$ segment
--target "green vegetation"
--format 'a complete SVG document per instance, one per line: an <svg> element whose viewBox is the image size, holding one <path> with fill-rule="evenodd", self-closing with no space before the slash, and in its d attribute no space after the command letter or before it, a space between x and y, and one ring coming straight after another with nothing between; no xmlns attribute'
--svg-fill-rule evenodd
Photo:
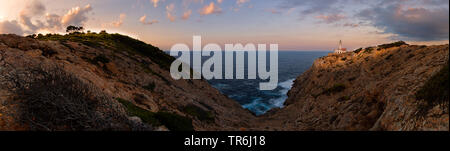
<svg viewBox="0 0 450 151"><path fill-rule="evenodd" d="M162 68L168 70L170 69L170 66L174 58L168 55L158 48L127 36L118 34L109 34L105 32L98 33L83 33L76 32L64 35L54 34L50 34L44 35L40 34L36 36L28 36L33 37L39 40L46 40L59 41L63 42L68 41L78 42L91 47L98 48L108 48L117 51L125 51L131 54L138 54L149 58L156 63Z"/></svg>
<svg viewBox="0 0 450 151"><path fill-rule="evenodd" d="M141 108L137 106L130 102L120 98L117 98L117 102L118 101L123 105L124 105L127 110L128 114L131 116L136 116L141 118L143 122L150 124L154 126L158 126L162 125L166 126L169 130L176 131L193 131L192 120L186 117L181 116L173 113L163 112L159 112L155 113Z"/></svg>
<svg viewBox="0 0 450 151"><path fill-rule="evenodd" d="M371 53L372 52L374 48L372 47L368 47L364 49L364 53Z"/></svg>
<svg viewBox="0 0 450 151"><path fill-rule="evenodd" d="M398 47L404 45L409 45L403 41L399 41L397 42L386 44L378 45L378 50L390 48L394 47Z"/></svg>
<svg viewBox="0 0 450 151"><path fill-rule="evenodd" d="M347 87L343 84L336 84L334 85L330 88L329 88L322 92L322 94L326 94L328 95L338 93L344 91L346 88Z"/></svg>
<svg viewBox="0 0 450 151"><path fill-rule="evenodd" d="M21 100L17 102L18 110L17 109L18 119L25 125L29 126L30 130L37 131L54 131L69 130L73 131L90 130L105 130L120 129L126 125L133 127L135 126L124 121L125 114L121 114L120 109L113 104L103 92L91 84L85 82L74 75L65 71L59 67L52 67L49 69L44 69L41 67L33 67L29 70L34 72L16 71L11 73L9 78L13 79L17 82L15 86L15 100Z"/></svg>
<svg viewBox="0 0 450 151"><path fill-rule="evenodd" d="M348 96L343 96L339 98L337 98L339 99L336 101L341 102L345 101L350 100L350 97Z"/></svg>
<svg viewBox="0 0 450 151"><path fill-rule="evenodd" d="M182 110L186 113L190 115L198 118L199 120L204 121L213 122L215 117L213 113L209 111L205 111L205 110L199 107L192 104L185 106Z"/></svg>
<svg viewBox="0 0 450 151"><path fill-rule="evenodd" d="M424 114L425 113L430 109L435 106L439 104L444 104L446 103L448 107L449 99L449 65L447 62L447 65L440 70L437 74L433 76L426 82L424 86L419 89L419 91L417 91L415 95L417 100L423 100L427 103L425 105L421 106L421 110Z"/></svg>
<svg viewBox="0 0 450 151"><path fill-rule="evenodd" d="M104 55L98 55L100 56L96 56L93 60L95 63L99 62L104 63L105 63L105 64L110 62L110 60Z"/></svg>
<svg viewBox="0 0 450 151"><path fill-rule="evenodd" d="M358 53L364 48L359 48L355 50L354 53Z"/></svg>
<svg viewBox="0 0 450 151"><path fill-rule="evenodd" d="M159 112L155 114L155 117L162 123L170 130L175 131L194 131L193 125L192 124L192 120L188 118L176 114L165 112Z"/></svg>
<svg viewBox="0 0 450 151"><path fill-rule="evenodd" d="M70 25L70 27L69 25L66 29L66 32L71 33L75 32L79 33L79 32L84 30L84 28L80 26L80 27Z"/></svg>
<svg viewBox="0 0 450 151"><path fill-rule="evenodd" d="M154 90L156 86L154 82L152 82L147 85L142 87L145 89L150 91L154 91Z"/></svg>
<svg viewBox="0 0 450 151"><path fill-rule="evenodd" d="M388 55L385 59L386 60L390 60L393 56L393 54Z"/></svg>

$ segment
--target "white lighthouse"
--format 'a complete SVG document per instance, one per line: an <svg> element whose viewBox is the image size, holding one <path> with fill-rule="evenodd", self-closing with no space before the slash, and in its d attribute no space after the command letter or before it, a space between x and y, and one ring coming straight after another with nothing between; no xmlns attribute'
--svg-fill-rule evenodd
<svg viewBox="0 0 450 151"><path fill-rule="evenodd" d="M335 53L339 54L344 53L348 52L347 51L347 49L346 48L342 48L342 42L340 39L339 44L339 45L338 49L335 49L334 52Z"/></svg>

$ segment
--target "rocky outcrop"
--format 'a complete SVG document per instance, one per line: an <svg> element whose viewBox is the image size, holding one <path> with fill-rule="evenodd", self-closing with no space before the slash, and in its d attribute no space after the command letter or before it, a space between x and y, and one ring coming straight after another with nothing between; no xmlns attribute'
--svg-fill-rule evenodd
<svg viewBox="0 0 450 151"><path fill-rule="evenodd" d="M14 86L15 79L13 75L20 75L34 69L57 67L99 90L99 92L110 98L109 101L113 104L118 104L117 99L125 100L138 107L154 113L162 112L174 115L168 117L184 117L192 120L192 124L195 130L236 130L240 127L248 127L248 121L255 117L248 111L242 109L238 103L228 98L212 87L205 80L172 80L169 72L161 63L161 59L165 57L162 52L145 52L152 54L151 57L134 52L122 50L105 42L91 43L85 41L77 42L73 40L40 40L12 35L0 35L0 80L3 84L0 88L0 130L26 130L31 128L25 124L14 113L20 112L20 100ZM130 114L129 121L136 123L142 121ZM164 124L153 129L162 130L167 129L168 126ZM119 43L130 39L120 37ZM168 122L175 122L169 118ZM156 49L150 51L161 51ZM127 114L122 112L116 114ZM72 38L77 38L74 34ZM153 55L157 54L162 56Z"/></svg>
<svg viewBox="0 0 450 151"><path fill-rule="evenodd" d="M256 128L271 130L396 130L449 130L448 100L443 103L431 106L425 113L421 112L425 101L416 99L415 94L430 78L441 70L448 62L449 44L437 46L415 46L411 45L394 46L390 48L372 47L345 54L333 54L317 59L309 70L296 79L292 89L288 93L288 98L285 103L286 107L280 110L271 112L258 120Z"/></svg>

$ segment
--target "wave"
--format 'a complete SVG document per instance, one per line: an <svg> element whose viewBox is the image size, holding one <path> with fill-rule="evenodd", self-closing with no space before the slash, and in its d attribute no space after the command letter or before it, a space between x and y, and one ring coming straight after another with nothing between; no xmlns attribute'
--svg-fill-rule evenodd
<svg viewBox="0 0 450 151"><path fill-rule="evenodd" d="M291 89L295 79L292 79L285 81L278 84L278 86L280 89L276 94L278 97L271 99L265 102L264 103L263 98L257 98L252 100L252 102L241 106L252 111L257 115L261 115L273 108L282 108L284 107L284 103L286 100L288 96L287 95L288 91Z"/></svg>

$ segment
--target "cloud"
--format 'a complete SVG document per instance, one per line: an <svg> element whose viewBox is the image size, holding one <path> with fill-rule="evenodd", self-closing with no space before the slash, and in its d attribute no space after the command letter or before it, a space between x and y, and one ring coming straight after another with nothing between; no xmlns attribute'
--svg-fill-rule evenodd
<svg viewBox="0 0 450 151"><path fill-rule="evenodd" d="M166 10L167 18L172 22L174 22L176 18L175 13L175 7L174 3L172 3L166 6Z"/></svg>
<svg viewBox="0 0 450 151"><path fill-rule="evenodd" d="M160 2L160 0L150 0L151 2L152 4L153 2L153 5L155 8L158 7L158 2Z"/></svg>
<svg viewBox="0 0 450 151"><path fill-rule="evenodd" d="M419 8L411 7L405 7L404 5L397 3L393 3L389 5L375 7L363 10L357 14L357 16L371 25L382 30L386 33L392 33L398 35L398 38L405 38L409 40L431 41L434 40L448 40L449 36L449 12L448 8L439 8L429 9L418 7Z"/></svg>
<svg viewBox="0 0 450 151"><path fill-rule="evenodd" d="M311 17L318 18L320 23L331 24L335 24L342 27L353 27L368 26L373 27L385 34L396 35L398 39L423 41L444 40L448 40L449 36L449 13L448 0L400 0L396 1L388 0L380 0L378 1L366 0L285 0L280 0L278 8L282 11L293 10L298 11L300 19ZM353 11L343 11L351 9Z"/></svg>
<svg viewBox="0 0 450 151"><path fill-rule="evenodd" d="M33 16L42 15L46 10L45 6L38 0L32 0L31 2L26 5L26 6L21 12L22 15L31 16Z"/></svg>
<svg viewBox="0 0 450 151"><path fill-rule="evenodd" d="M12 34L23 35L24 33L24 31L23 31L21 26L20 25L17 21L0 21L0 34Z"/></svg>
<svg viewBox="0 0 450 151"><path fill-rule="evenodd" d="M188 10L184 12L182 18L184 20L185 20L189 19L192 13L192 10Z"/></svg>
<svg viewBox="0 0 450 151"><path fill-rule="evenodd" d="M220 4L224 1L222 0L217 0L217 3Z"/></svg>
<svg viewBox="0 0 450 151"><path fill-rule="evenodd" d="M47 28L52 31L56 31L61 29L62 28L61 21L61 17L59 15L53 14L46 14L45 19L47 24L46 27Z"/></svg>
<svg viewBox="0 0 450 151"><path fill-rule="evenodd" d="M358 24L350 23L346 23L341 26L348 27L352 27L353 28L361 26Z"/></svg>
<svg viewBox="0 0 450 151"><path fill-rule="evenodd" d="M249 2L251 0L236 0L236 4L240 7L244 4Z"/></svg>
<svg viewBox="0 0 450 151"><path fill-rule="evenodd" d="M38 23L33 23L31 20L32 17L42 15L46 10L45 6L39 1L37 0L33 0L29 3L20 11L19 16L19 23L23 25L29 30L34 31L42 27L43 25L43 23L39 21L36 22Z"/></svg>
<svg viewBox="0 0 450 151"><path fill-rule="evenodd" d="M280 8L284 9L299 8L301 16L302 15L307 15L317 13L336 13L341 12L339 11L341 10L334 6L340 2L339 0L281 0Z"/></svg>
<svg viewBox="0 0 450 151"><path fill-rule="evenodd" d="M63 26L71 25L78 26L82 26L88 19L88 17L86 16L91 10L92 12L92 8L89 4L82 8L78 7L75 7L68 11L62 18L61 22Z"/></svg>
<svg viewBox="0 0 450 151"><path fill-rule="evenodd" d="M86 5L86 6L82 8L78 7L74 7L62 16L55 14L45 13L46 7L38 0L33 0L27 3L20 12L17 20L7 21L1 22L2 30L3 33L9 31L20 35L29 34L33 34L40 31L57 32L62 32L65 27L69 25L82 26L88 19L87 13L93 10L90 5Z"/></svg>
<svg viewBox="0 0 450 151"><path fill-rule="evenodd" d="M210 4L205 6L200 10L200 14L203 15L207 15L216 13L217 14L222 12L221 8L214 4L216 3L212 2Z"/></svg>
<svg viewBox="0 0 450 151"><path fill-rule="evenodd" d="M321 20L321 22L329 24L338 22L346 18L344 15L338 14L332 14L330 15L321 15L314 17L317 19Z"/></svg>
<svg viewBox="0 0 450 151"><path fill-rule="evenodd" d="M120 27L123 23L126 17L126 14L123 14L123 13L119 15L119 20L115 22L114 22L111 24L115 27Z"/></svg>
<svg viewBox="0 0 450 151"><path fill-rule="evenodd" d="M143 24L146 25L151 25L159 22L157 20L145 21L147 20L147 16L145 15L143 16L138 20Z"/></svg>
<svg viewBox="0 0 450 151"><path fill-rule="evenodd" d="M280 11L276 9L272 8L270 9L266 9L263 11L269 12L273 14L281 14L281 11Z"/></svg>

